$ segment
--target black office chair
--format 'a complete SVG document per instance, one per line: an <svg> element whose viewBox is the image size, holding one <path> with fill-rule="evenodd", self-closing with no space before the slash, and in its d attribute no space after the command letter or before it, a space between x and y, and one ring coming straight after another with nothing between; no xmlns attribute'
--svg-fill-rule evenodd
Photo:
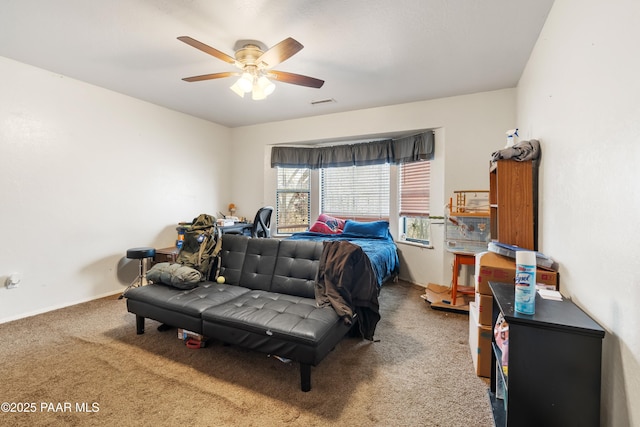
<svg viewBox="0 0 640 427"><path fill-rule="evenodd" d="M229 231L228 234L239 234L248 235L254 238L270 238L270 226L271 216L274 209L272 206L266 206L259 209L252 224L248 224L240 230Z"/></svg>
<svg viewBox="0 0 640 427"><path fill-rule="evenodd" d="M251 232L252 237L270 238L270 228L271 216L274 209L272 206L267 206L260 208L256 214Z"/></svg>

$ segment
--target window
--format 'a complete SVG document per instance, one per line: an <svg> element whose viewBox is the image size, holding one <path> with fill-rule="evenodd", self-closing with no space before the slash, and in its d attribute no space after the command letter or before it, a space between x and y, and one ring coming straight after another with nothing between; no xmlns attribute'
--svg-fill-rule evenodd
<svg viewBox="0 0 640 427"><path fill-rule="evenodd" d="M430 161L421 161L419 162L405 163L400 166L400 187L399 192L400 204L400 222L405 240L428 244L430 239L429 201L430 195Z"/></svg>
<svg viewBox="0 0 640 427"><path fill-rule="evenodd" d="M379 164L381 165L355 166L327 168L321 170L321 212L334 216L342 218L360 219L364 220L369 219L389 218L389 164Z"/></svg>
<svg viewBox="0 0 640 427"><path fill-rule="evenodd" d="M305 231L309 228L310 216L310 170L307 168L277 168L276 211L276 234L290 234L296 232Z"/></svg>

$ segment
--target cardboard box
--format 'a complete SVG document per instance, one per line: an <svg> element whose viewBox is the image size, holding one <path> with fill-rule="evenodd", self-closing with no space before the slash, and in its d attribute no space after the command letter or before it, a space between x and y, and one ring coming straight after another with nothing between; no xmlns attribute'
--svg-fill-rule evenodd
<svg viewBox="0 0 640 427"><path fill-rule="evenodd" d="M510 258L491 252L476 253L475 280L475 292L485 295L492 295L488 285L489 281L495 282L514 283L515 279L515 259ZM545 270L537 268L536 273L536 282L554 287L556 291L559 284L559 276L558 272Z"/></svg>
<svg viewBox="0 0 640 427"><path fill-rule="evenodd" d="M477 316L477 308L474 302L470 302L469 329L469 345L475 371L477 376L490 378L491 370L491 352L492 330L491 326L486 326L479 324Z"/></svg>
<svg viewBox="0 0 640 427"><path fill-rule="evenodd" d="M490 295L484 295L476 292L475 297L475 302L474 309L477 311L476 316L480 325L492 327L492 319L493 297Z"/></svg>

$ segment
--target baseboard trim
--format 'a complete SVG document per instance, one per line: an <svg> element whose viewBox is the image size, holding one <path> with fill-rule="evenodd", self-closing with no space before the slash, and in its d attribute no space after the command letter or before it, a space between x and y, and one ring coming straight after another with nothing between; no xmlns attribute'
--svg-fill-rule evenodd
<svg viewBox="0 0 640 427"><path fill-rule="evenodd" d="M122 289L118 291L110 291L99 295L93 296L72 302L51 306L21 314L4 318L0 318L0 324L8 323L9 322L26 318L57 310L92 301L104 298L112 297L116 295L120 295L122 293Z"/></svg>

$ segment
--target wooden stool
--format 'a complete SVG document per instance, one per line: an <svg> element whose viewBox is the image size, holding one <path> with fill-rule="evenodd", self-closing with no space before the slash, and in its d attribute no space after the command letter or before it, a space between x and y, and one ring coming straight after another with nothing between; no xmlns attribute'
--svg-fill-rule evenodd
<svg viewBox="0 0 640 427"><path fill-rule="evenodd" d="M467 252L459 252L451 251L454 255L453 274L452 281L451 294L451 305L455 306L457 297L458 289L458 276L461 265L475 265L475 254ZM465 294L475 294L475 287L471 290L465 289L460 291L460 293Z"/></svg>

